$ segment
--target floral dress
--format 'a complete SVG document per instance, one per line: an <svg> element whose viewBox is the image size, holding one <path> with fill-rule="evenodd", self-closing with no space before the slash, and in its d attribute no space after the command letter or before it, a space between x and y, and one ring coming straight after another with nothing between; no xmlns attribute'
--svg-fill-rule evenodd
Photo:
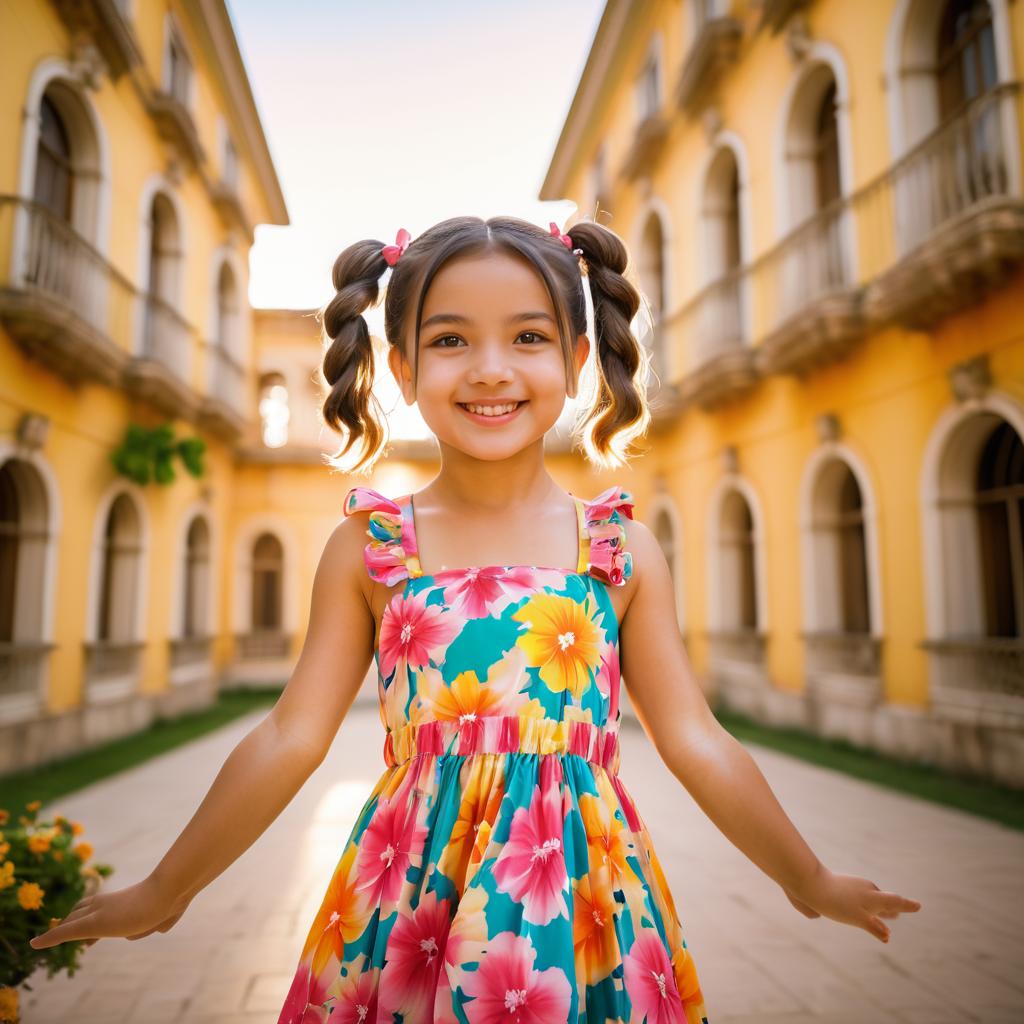
<svg viewBox="0 0 1024 1024"><path fill-rule="evenodd" d="M375 653L386 765L347 840L307 939L278 1024L382 1022L464 1024L610 1024L707 1024L701 988L661 866L636 806L619 777L619 627L607 587L623 585L633 570L622 517L632 517L631 495L613 486L589 502L575 497L580 551L575 570L521 565L462 568L426 574L419 563L411 494L392 500L369 488L355 486L346 496L344 513L370 512L365 562L370 577L388 587L399 583L384 612Z"/></svg>

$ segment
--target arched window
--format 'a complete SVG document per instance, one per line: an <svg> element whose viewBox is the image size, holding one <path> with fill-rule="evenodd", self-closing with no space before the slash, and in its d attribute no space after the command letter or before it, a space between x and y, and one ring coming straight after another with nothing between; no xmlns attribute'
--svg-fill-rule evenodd
<svg viewBox="0 0 1024 1024"><path fill-rule="evenodd" d="M125 494L120 494L112 503L105 522L101 557L102 567L96 637L101 642L129 642L135 638L135 614L138 596L138 581L141 550L141 526L138 513L133 501Z"/></svg>
<svg viewBox="0 0 1024 1024"><path fill-rule="evenodd" d="M1024 638L1024 446L1020 437L1009 423L1003 421L992 431L981 452L977 469L976 495L977 519L981 560L981 577L985 632L987 636Z"/></svg>
<svg viewBox="0 0 1024 1024"><path fill-rule="evenodd" d="M216 341L218 348L223 352L234 355L237 350L237 330L239 314L238 290L234 273L229 263L225 261L221 266L218 276L217 291L217 308Z"/></svg>
<svg viewBox="0 0 1024 1024"><path fill-rule="evenodd" d="M284 554L280 540L271 533L261 533L253 544L252 569L252 629L254 633L280 631L282 627L282 609Z"/></svg>
<svg viewBox="0 0 1024 1024"><path fill-rule="evenodd" d="M829 84L821 100L815 128L814 147L814 157L817 204L818 209L822 209L841 196L838 127L836 113L836 85L833 79Z"/></svg>
<svg viewBox="0 0 1024 1024"><path fill-rule="evenodd" d="M675 581L676 543L675 533L671 518L665 509L659 509L654 521L654 533L668 564Z"/></svg>
<svg viewBox="0 0 1024 1024"><path fill-rule="evenodd" d="M991 9L987 0L952 0L946 6L939 28L937 45L936 74L939 97L939 115L942 122L955 118L971 100L994 87L998 80Z"/></svg>
<svg viewBox="0 0 1024 1024"><path fill-rule="evenodd" d="M730 491L722 502L719 538L719 561L723 599L721 607L724 628L728 631L738 632L743 631L755 632L758 628L757 589L754 524L750 506L744 495L735 489Z"/></svg>
<svg viewBox="0 0 1024 1024"><path fill-rule="evenodd" d="M179 262L181 257L180 233L174 206L165 194L157 193L154 197L150 208L149 223L148 291L151 296L172 307L176 304Z"/></svg>
<svg viewBox="0 0 1024 1024"><path fill-rule="evenodd" d="M280 447L288 442L288 427L290 416L288 391L284 376L278 372L262 374L260 381L259 413L261 421L261 431L263 443L270 448Z"/></svg>
<svg viewBox="0 0 1024 1024"><path fill-rule="evenodd" d="M652 333L648 336L653 358L655 371L663 377L666 367L665 338L662 324L666 297L665 292L665 263L664 259L665 239L661 220L658 214L652 212L645 222L641 238L639 260L639 273L643 291L649 304L652 321Z"/></svg>
<svg viewBox="0 0 1024 1024"><path fill-rule="evenodd" d="M740 203L740 177L735 154L730 146L721 146L710 164L704 186L701 216L703 221L701 264L705 269L707 286L695 312L694 330L687 332L687 343L693 348L686 354L691 365L699 365L742 344L744 336L742 306L742 281L738 272L743 260Z"/></svg>
<svg viewBox="0 0 1024 1024"><path fill-rule="evenodd" d="M210 539L209 528L203 516L197 516L192 520L187 534L183 596L184 601L182 627L182 635L186 638L207 637L210 633L210 625L208 617L210 573Z"/></svg>
<svg viewBox="0 0 1024 1024"><path fill-rule="evenodd" d="M839 534L842 622L843 631L849 633L867 633L870 628L866 543L863 502L860 488L852 471L845 465L838 497L837 529Z"/></svg>
<svg viewBox="0 0 1024 1024"><path fill-rule="evenodd" d="M44 94L40 106L40 125L36 157L35 180L33 194L35 201L46 207L58 218L68 223L72 222L73 183L72 152L70 138L62 115L50 97Z"/></svg>

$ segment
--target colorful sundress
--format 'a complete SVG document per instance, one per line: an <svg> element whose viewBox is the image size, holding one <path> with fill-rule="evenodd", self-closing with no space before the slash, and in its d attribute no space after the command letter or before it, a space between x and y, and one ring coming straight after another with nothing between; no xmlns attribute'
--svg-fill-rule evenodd
<svg viewBox="0 0 1024 1024"><path fill-rule="evenodd" d="M590 502L575 497L580 551L576 569L518 565L459 568L426 575L420 567L411 494L392 500L369 488L355 486L345 497L344 514L370 511L364 562L372 579L396 589L384 612L375 653L386 768L359 814L307 938L278 1024L399 1024L560 1024L707 1024L702 991L663 872L640 814L619 777L619 626L607 587L623 585L633 570L623 519L632 516L631 494L613 486Z"/></svg>

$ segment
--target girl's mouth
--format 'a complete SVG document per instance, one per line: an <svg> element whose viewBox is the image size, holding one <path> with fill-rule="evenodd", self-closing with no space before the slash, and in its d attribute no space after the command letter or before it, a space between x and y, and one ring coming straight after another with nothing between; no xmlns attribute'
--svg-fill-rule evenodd
<svg viewBox="0 0 1024 1024"><path fill-rule="evenodd" d="M456 403L473 422L491 425L498 425L508 422L517 416L526 401L494 405L471 403Z"/></svg>

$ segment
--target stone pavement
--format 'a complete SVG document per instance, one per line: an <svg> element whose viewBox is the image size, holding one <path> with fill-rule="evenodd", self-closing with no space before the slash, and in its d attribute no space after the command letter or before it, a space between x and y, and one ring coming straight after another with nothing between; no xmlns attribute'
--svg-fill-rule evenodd
<svg viewBox="0 0 1024 1024"><path fill-rule="evenodd" d="M638 727L624 727L620 773L652 832L704 989L711 1024L863 1024L867 1022L1016 1024L1024 1019L1024 835L973 817L888 791L753 746L750 750L795 823L822 859L835 870L865 875L880 886L922 900L923 910L892 922L892 938L886 947L861 930L800 916L776 887L719 834L663 765ZM311 922L356 815L383 768L382 729L375 706L354 705L326 761L262 838L199 896L172 931L134 942L105 938L86 950L76 977L36 975L23 999L23 1024L158 1024L173 1021L201 1024L274 1024ZM233 746L266 712L260 711L136 769L55 802L52 808L83 822L98 857L118 867L108 884L116 889L144 878L189 819Z"/></svg>

